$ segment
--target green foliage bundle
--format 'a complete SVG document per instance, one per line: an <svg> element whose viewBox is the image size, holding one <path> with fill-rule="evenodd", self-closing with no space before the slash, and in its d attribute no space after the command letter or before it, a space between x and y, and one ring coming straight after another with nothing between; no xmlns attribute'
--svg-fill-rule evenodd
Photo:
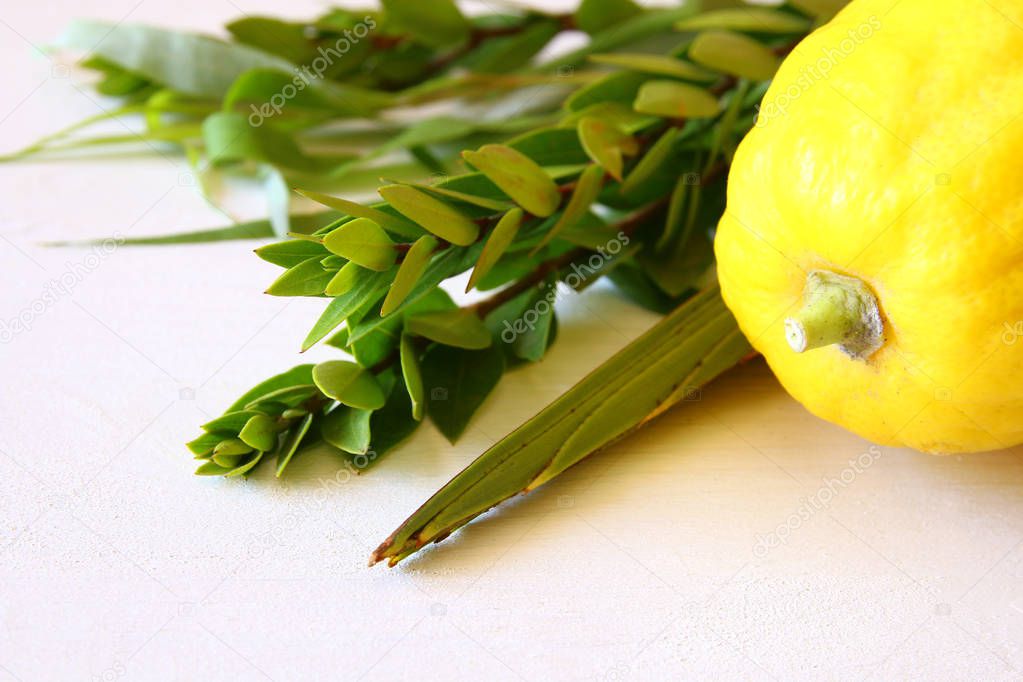
<svg viewBox="0 0 1023 682"><path fill-rule="evenodd" d="M531 489L665 410L751 352L715 290L711 239L724 205L727 169L736 144L755 122L756 107L781 59L807 31L842 5L830 0L797 0L773 9L723 2L710 7L644 10L627 0L585 0L570 16L523 12L467 18L451 0L385 0L381 12L332 11L306 24L251 17L229 24L230 42L145 28L76 25L64 39L69 46L89 46L99 31L111 32L85 64L103 73L98 91L125 98L117 114L143 114L146 141L175 144L204 172L240 168L267 178L272 216L266 221L159 240L165 242L264 236L287 229L290 238L257 248L259 257L282 268L268 295L322 297L325 308L300 345L303 350L322 342L346 353L336 360L296 367L250 389L188 445L204 475L245 476L265 462L280 476L294 458L315 445L364 462L385 454L427 418L454 442L507 370L541 360L558 334L553 298L557 287L581 290L605 276L637 304L670 316L466 469L413 516L373 556L395 563L512 495ZM131 142L134 138L72 140L68 131L32 146L21 157L86 145ZM579 29L591 36L583 49L545 60L536 58L559 34ZM353 193L364 172L393 177L377 188L381 201L366 203L334 196ZM459 308L443 287L468 272L468 290L485 292L477 303ZM291 186L324 207L319 213L291 216L286 201Z"/></svg>

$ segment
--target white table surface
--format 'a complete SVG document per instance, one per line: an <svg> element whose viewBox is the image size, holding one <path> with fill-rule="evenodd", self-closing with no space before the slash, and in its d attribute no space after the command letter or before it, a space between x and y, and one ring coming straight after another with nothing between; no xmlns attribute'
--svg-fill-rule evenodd
<svg viewBox="0 0 1023 682"><path fill-rule="evenodd" d="M908 451L882 450L814 418L789 399L759 362L741 368L638 435L581 465L549 486L474 523L445 543L392 570L365 567L369 553L406 515L473 457L653 322L604 287L563 303L562 339L543 364L509 375L455 448L427 426L367 475L349 480L332 459L297 461L283 482L263 473L247 481L196 478L182 442L260 376L297 364L297 343L323 304L259 295L277 269L251 256L247 243L118 250L98 260L85 248L44 249L39 241L119 233L135 236L223 223L197 194L182 159L151 154L122 159L0 165L0 321L31 309L32 327L0 347L0 680L636 679L845 679L1006 680L1023 676L1023 455L1020 450L967 457L936 458ZM6 75L0 94L0 150L6 151L109 105L83 86L82 77L34 53L73 15L214 30L241 11L308 15L322 3L257 0L50 0L6 3L0 13L0 54ZM872 464L831 489L827 507L800 514L862 454ZM757 542L780 528L786 541L765 551ZM61 277L75 279L67 292L46 295Z"/></svg>

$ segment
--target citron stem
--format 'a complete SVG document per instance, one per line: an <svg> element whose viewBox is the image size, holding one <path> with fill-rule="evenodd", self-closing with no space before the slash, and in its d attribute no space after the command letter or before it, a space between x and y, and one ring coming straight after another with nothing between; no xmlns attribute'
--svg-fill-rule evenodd
<svg viewBox="0 0 1023 682"><path fill-rule="evenodd" d="M808 274L802 308L793 316L785 319L785 333L789 346L797 353L840 343L843 352L863 360L883 345L883 328L876 298L863 282L857 279L824 271L815 271Z"/></svg>

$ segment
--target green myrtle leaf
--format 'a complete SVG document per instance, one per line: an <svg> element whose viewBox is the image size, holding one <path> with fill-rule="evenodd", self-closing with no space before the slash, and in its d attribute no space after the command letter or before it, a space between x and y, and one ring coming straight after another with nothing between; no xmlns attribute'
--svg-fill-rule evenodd
<svg viewBox="0 0 1023 682"><path fill-rule="evenodd" d="M364 454L369 450L371 437L371 417L374 411L367 409L358 409L341 405L334 409L320 420L320 433L323 440L333 446L351 454Z"/></svg>
<svg viewBox="0 0 1023 682"><path fill-rule="evenodd" d="M458 43L468 38L470 25L453 0L382 0L382 6L389 22L412 35L420 43L433 47L443 47Z"/></svg>
<svg viewBox="0 0 1023 682"><path fill-rule="evenodd" d="M647 274L659 288L670 296L677 298L683 294L699 287L708 269L713 262L713 248L710 240L704 233L696 232L684 241L680 239L672 251L644 253L638 256L637 260Z"/></svg>
<svg viewBox="0 0 1023 682"><path fill-rule="evenodd" d="M524 215L522 209L514 208L506 213L498 222L489 235L464 291L469 291L491 270L514 240L520 228Z"/></svg>
<svg viewBox="0 0 1023 682"><path fill-rule="evenodd" d="M640 307L660 315L664 315L670 312L678 305L678 301L670 297L654 284L648 275L639 267L626 265L614 269L608 273L608 278L618 290L623 295L631 302Z"/></svg>
<svg viewBox="0 0 1023 682"><path fill-rule="evenodd" d="M466 161L481 172L525 210L539 217L547 217L554 213L560 204L561 198L557 185L539 165L523 153L507 145L492 144L481 147L478 151L465 151L461 154Z"/></svg>
<svg viewBox="0 0 1023 682"><path fill-rule="evenodd" d="M772 50L750 37L733 32L713 30L699 34L694 40L689 49L689 56L696 62L706 67L738 77L754 80L771 80L780 65L780 58L774 54Z"/></svg>
<svg viewBox="0 0 1023 682"><path fill-rule="evenodd" d="M555 291L551 288L543 288L531 297L521 319L524 329L521 333L517 334L511 344L512 351L515 356L530 362L537 362L543 358L549 346L554 327L555 315L553 301Z"/></svg>
<svg viewBox="0 0 1023 682"><path fill-rule="evenodd" d="M389 359L397 347L403 323L401 316L394 316L386 320L381 324L372 324L381 319L378 315L369 314L367 319L352 326L352 335L358 334L358 338L349 343L346 349L362 367L373 367ZM372 325L371 329L364 331L368 325Z"/></svg>
<svg viewBox="0 0 1023 682"><path fill-rule="evenodd" d="M208 432L187 443L186 446L194 455L204 457L212 453L215 447L223 440L233 437L232 435L222 432Z"/></svg>
<svg viewBox="0 0 1023 682"><path fill-rule="evenodd" d="M286 419L292 419L302 417L304 417L309 414L309 411L303 408L290 408L281 413L281 416Z"/></svg>
<svg viewBox="0 0 1023 682"><path fill-rule="evenodd" d="M549 20L541 20L510 36L494 38L486 41L463 59L461 65L476 73L508 73L527 65L560 32L561 27L557 21Z"/></svg>
<svg viewBox="0 0 1023 682"><path fill-rule="evenodd" d="M265 415L257 414L249 419L239 433L239 439L256 450L264 452L274 449L277 444L277 429L275 420Z"/></svg>
<svg viewBox="0 0 1023 682"><path fill-rule="evenodd" d="M405 300L428 266L433 253L439 244L436 239L427 234L417 240L409 249L398 270L381 307L380 316L388 316L397 309Z"/></svg>
<svg viewBox="0 0 1023 682"><path fill-rule="evenodd" d="M324 269L320 263L320 257L316 256L308 259L282 273L270 286L265 293L275 296L317 296L324 293L325 288L333 276L332 272Z"/></svg>
<svg viewBox="0 0 1023 682"><path fill-rule="evenodd" d="M269 244L255 249L255 254L265 261L284 267L289 268L315 257L323 257L327 255L327 251L320 243L299 239L292 239L286 241Z"/></svg>
<svg viewBox="0 0 1023 682"><path fill-rule="evenodd" d="M347 293L353 289L357 283L361 273L365 270L359 265L353 262L349 262L340 268L334 275L327 285L324 292L327 296L336 297Z"/></svg>
<svg viewBox="0 0 1023 682"><path fill-rule="evenodd" d="M313 372L313 380L324 394L350 407L371 410L378 409L384 405L386 398L378 382L372 374L355 363L339 360L334 360L321 363L315 366Z"/></svg>
<svg viewBox="0 0 1023 682"><path fill-rule="evenodd" d="M480 349L488 347L492 344L492 337L484 324L471 310L456 310L420 313L409 315L406 320L405 328L408 333L423 337L444 345L468 349Z"/></svg>
<svg viewBox="0 0 1023 682"><path fill-rule="evenodd" d="M389 185L379 188L378 193L398 211L431 233L453 244L467 246L475 241L479 232L479 226L461 211L421 190L412 187L400 185Z"/></svg>
<svg viewBox="0 0 1023 682"><path fill-rule="evenodd" d="M225 27L237 41L279 56L294 64L306 64L317 55L307 34L305 25L297 22L288 22L271 17L253 16L246 16L228 23Z"/></svg>
<svg viewBox="0 0 1023 682"><path fill-rule="evenodd" d="M254 453L250 452L243 454L214 454L212 461L219 466L232 470L251 459Z"/></svg>
<svg viewBox="0 0 1023 682"><path fill-rule="evenodd" d="M365 268L376 271L385 271L392 267L398 255L393 243L378 223L366 218L358 218L340 226L324 237L323 244L329 251Z"/></svg>
<svg viewBox="0 0 1023 682"><path fill-rule="evenodd" d="M400 361L402 374L408 394L411 400L413 417L417 422L423 419L425 405L425 397L422 378L413 338L406 334L401 337L400 348Z"/></svg>
<svg viewBox="0 0 1023 682"><path fill-rule="evenodd" d="M848 0L789 0L790 4L801 11L822 21L829 20L843 8L847 5Z"/></svg>
<svg viewBox="0 0 1023 682"><path fill-rule="evenodd" d="M295 190L298 194L315 202L357 218L365 218L371 220L392 233L412 238L417 238L423 234L423 230L401 217L387 212L378 208L367 206L341 198L317 192L305 190Z"/></svg>
<svg viewBox="0 0 1023 682"><path fill-rule="evenodd" d="M314 396L318 391L312 383L283 387L265 394L245 405L244 409L268 414L266 407L274 405L284 405L288 407L294 407Z"/></svg>
<svg viewBox="0 0 1023 682"><path fill-rule="evenodd" d="M642 9L631 0L582 0L574 16L575 22L579 29L592 35L616 26L629 19L642 13Z"/></svg>
<svg viewBox="0 0 1023 682"><path fill-rule="evenodd" d="M312 376L313 364L303 364L295 367L285 372L273 376L256 385L235 401L226 411L228 413L237 411L242 409L247 405L256 401L283 388L301 385L313 384Z"/></svg>
<svg viewBox="0 0 1023 682"><path fill-rule="evenodd" d="M599 196L603 183L605 169L598 165L590 165L583 171L578 180L575 188L565 209L559 219L534 249L532 253L536 253L565 230L572 227L577 223L589 212L590 208Z"/></svg>
<svg viewBox="0 0 1023 682"><path fill-rule="evenodd" d="M375 345L379 347L387 347L388 353L396 347L404 325L404 316L412 313L457 309L457 305L453 302L448 294L435 284L413 300L408 299L393 313L387 317L369 314L365 319L353 324L349 322L351 329L346 345L351 347L353 354L358 351L360 344L368 338L377 337ZM364 362L357 357L363 366L370 366L377 363ZM423 284L422 280L416 285L417 290Z"/></svg>
<svg viewBox="0 0 1023 682"><path fill-rule="evenodd" d="M692 224L687 219L687 208L699 199L698 194L699 187L686 182L685 176L679 177L670 196L668 210L663 231L656 244L656 250L662 251L672 244L675 238L684 228L687 223ZM684 240L687 235L682 235L680 239Z"/></svg>
<svg viewBox="0 0 1023 682"><path fill-rule="evenodd" d="M805 19L794 14L760 7L743 7L741 8L728 8L702 13L676 23L675 28L681 31L699 31L707 29L721 29L769 34L779 34L802 33L809 29L810 25Z"/></svg>
<svg viewBox="0 0 1023 682"><path fill-rule="evenodd" d="M371 447L378 457L394 447L410 435L418 427L419 423L412 415L413 409L408 392L403 384L399 379L392 388L386 404L381 410L374 411L371 419L370 426L373 436Z"/></svg>
<svg viewBox="0 0 1023 682"><path fill-rule="evenodd" d="M594 82L579 89L566 100L565 106L568 111L577 112L596 104L615 103L626 105L631 105L642 84L651 78L648 74L629 71L624 71L610 74Z"/></svg>
<svg viewBox="0 0 1023 682"><path fill-rule="evenodd" d="M315 415L311 414L306 414L298 424L290 429L281 443L277 453L277 465L275 475L279 478L287 467L309 430L311 425L314 421Z"/></svg>
<svg viewBox="0 0 1023 682"><path fill-rule="evenodd" d="M302 351L308 350L340 325L347 318L366 306L371 305L384 295L392 277L391 271L383 272L365 271L365 276L358 277L354 286L349 290L333 298L308 334L302 345Z"/></svg>
<svg viewBox="0 0 1023 682"><path fill-rule="evenodd" d="M428 350L421 363L425 394L428 400L427 412L432 420L449 441L455 442L464 431L471 418L500 380L505 368L504 352L497 346L481 350L469 350L436 344Z"/></svg>
<svg viewBox="0 0 1023 682"><path fill-rule="evenodd" d="M204 476L224 476L232 470L230 467L223 467L213 461L208 461L200 465L195 472L195 475Z"/></svg>
<svg viewBox="0 0 1023 682"><path fill-rule="evenodd" d="M231 438L223 441L216 446L213 452L215 458L219 456L224 457L247 454L254 448L238 438Z"/></svg>
<svg viewBox="0 0 1023 682"><path fill-rule="evenodd" d="M638 72L672 77L700 82L712 82L718 79L718 74L699 67L687 61L667 56L632 53L615 53L603 55L591 55L590 60L596 63L622 67Z"/></svg>
<svg viewBox="0 0 1023 682"><path fill-rule="evenodd" d="M320 263L322 267L328 270L338 270L348 263L348 260L336 255L329 255L320 259Z"/></svg>
<svg viewBox="0 0 1023 682"><path fill-rule="evenodd" d="M229 477L236 477L245 475L253 469L261 460L265 452L260 451L250 456L246 461L240 462L230 471L224 476Z"/></svg>
<svg viewBox="0 0 1023 682"><path fill-rule="evenodd" d="M579 141L574 129L558 128L545 128L522 135L511 140L508 145L521 152L542 167L565 166L584 164L589 160Z"/></svg>
<svg viewBox="0 0 1023 682"><path fill-rule="evenodd" d="M634 103L635 111L671 118L703 118L715 116L720 108L716 98L701 88L673 81L658 80L645 83L641 88Z"/></svg>
<svg viewBox="0 0 1023 682"><path fill-rule="evenodd" d="M478 207L495 211L506 211L513 207L510 202L492 199L488 197L476 195L449 189L438 185L423 185L412 183L403 183L430 193L455 200Z"/></svg>
<svg viewBox="0 0 1023 682"><path fill-rule="evenodd" d="M675 144L680 131L675 127L671 127L666 130L652 147L639 161L626 177L621 186L621 192L625 195L629 195L652 181L656 175L667 170L667 166L672 159Z"/></svg>
<svg viewBox="0 0 1023 682"><path fill-rule="evenodd" d="M638 151L638 145L634 138L626 134L609 122L594 117L586 116L581 119L578 124L578 135L582 145L592 161L600 166L618 181L622 180L623 162L622 155L632 155Z"/></svg>
<svg viewBox="0 0 1023 682"><path fill-rule="evenodd" d="M309 156L299 146L292 135L267 123L256 128L244 114L228 111L210 114L202 123L202 135L207 155L211 163L222 164L246 161L267 163L279 167L310 173L327 173L351 157Z"/></svg>
<svg viewBox="0 0 1023 682"><path fill-rule="evenodd" d="M208 433L215 432L228 432L237 433L244 427L248 420L259 413L247 409L227 413L202 425L201 428Z"/></svg>

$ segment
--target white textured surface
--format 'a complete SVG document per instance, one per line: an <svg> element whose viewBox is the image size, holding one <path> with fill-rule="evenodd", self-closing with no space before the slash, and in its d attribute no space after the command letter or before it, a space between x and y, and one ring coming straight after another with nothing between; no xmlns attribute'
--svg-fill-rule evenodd
<svg viewBox="0 0 1023 682"><path fill-rule="evenodd" d="M870 451L868 444L810 416L784 394L760 363L742 368L640 434L393 571L364 567L369 551L430 493L483 449L652 322L603 288L564 304L563 336L547 363L509 376L457 448L427 427L367 476L349 480L331 461L298 461L284 483L262 475L246 482L195 478L182 442L260 375L295 364L296 345L322 304L258 295L276 269L232 244L117 251L33 316L32 329L0 347L0 680L633 679L844 679L1020 680L1023 661L1023 454L1012 452L943 460L905 451ZM0 320L9 320L43 297L50 281L80 269L88 249L38 249L38 240L203 227L223 222L180 178L185 164L153 155L132 160L0 166ZM93 0L7 3L0 12L0 54L7 75L0 96L0 149L5 151L106 106L34 52L72 14L213 29L240 12L283 12L270 0ZM873 463L847 484L832 484L828 506L797 516L860 455ZM762 552L757 540L788 522L793 528L784 544ZM318 4L294 1L286 10L300 17Z"/></svg>

